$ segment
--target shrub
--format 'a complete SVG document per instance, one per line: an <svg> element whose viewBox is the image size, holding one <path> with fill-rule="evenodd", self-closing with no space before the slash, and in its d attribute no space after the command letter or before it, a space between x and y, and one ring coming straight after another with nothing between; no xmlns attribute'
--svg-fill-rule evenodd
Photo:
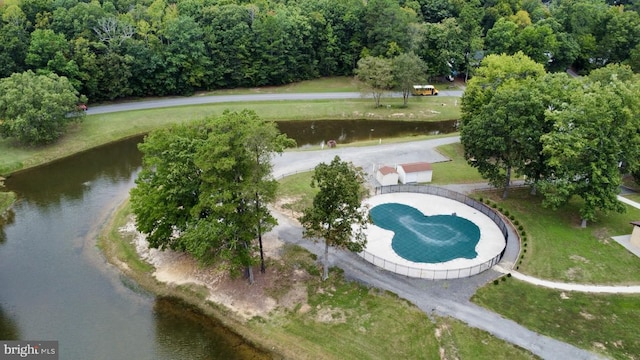
<svg viewBox="0 0 640 360"><path fill-rule="evenodd" d="M491 203L491 207L495 209L496 207L497 209L497 204L493 203L492 205Z"/></svg>
<svg viewBox="0 0 640 360"><path fill-rule="evenodd" d="M495 285L498 285L499 284L499 280L497 279L493 281L494 286Z"/></svg>
<svg viewBox="0 0 640 360"><path fill-rule="evenodd" d="M521 225L519 225L518 228L519 231L522 231L523 230L523 226Z"/></svg>
<svg viewBox="0 0 640 360"><path fill-rule="evenodd" d="M501 281L506 281L506 277L502 276L504 277L501 277Z"/></svg>
<svg viewBox="0 0 640 360"><path fill-rule="evenodd" d="M507 277L512 277L512 275L513 274L509 273L508 272Z"/></svg>
<svg viewBox="0 0 640 360"><path fill-rule="evenodd" d="M479 202L483 202L483 200L484 200L482 196L481 195L478 199Z"/></svg>
<svg viewBox="0 0 640 360"><path fill-rule="evenodd" d="M510 214L508 210L505 210L504 215L508 217L509 217Z"/></svg>
<svg viewBox="0 0 640 360"><path fill-rule="evenodd" d="M515 216L514 215L510 215L509 218L510 220L514 221L515 220ZM517 220L516 221L517 223Z"/></svg>

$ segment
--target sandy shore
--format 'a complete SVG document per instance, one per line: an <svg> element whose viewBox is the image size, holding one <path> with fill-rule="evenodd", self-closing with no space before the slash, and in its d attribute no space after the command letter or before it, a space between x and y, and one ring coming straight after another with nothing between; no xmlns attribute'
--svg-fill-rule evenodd
<svg viewBox="0 0 640 360"><path fill-rule="evenodd" d="M277 278L278 274L274 267L268 267L265 274L260 273L259 267L254 268L255 282L252 286L243 278L231 279L228 269L218 266L204 267L188 254L169 250L161 250L150 248L145 235L135 230L135 222L131 221L118 230L123 234L133 234L135 247L140 258L151 264L155 269L153 276L159 281L174 286L193 284L207 290L207 300L223 306L242 318L249 319L255 316L265 316L279 306L290 307L301 302L306 302L306 288L301 287L294 287L278 301L265 293ZM266 257L270 259L280 259L280 249L284 243L274 235L269 233L263 236L263 243Z"/></svg>

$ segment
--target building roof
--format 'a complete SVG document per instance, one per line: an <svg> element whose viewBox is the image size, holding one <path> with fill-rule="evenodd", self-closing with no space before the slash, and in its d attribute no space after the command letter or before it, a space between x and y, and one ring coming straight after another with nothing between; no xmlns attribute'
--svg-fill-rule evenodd
<svg viewBox="0 0 640 360"><path fill-rule="evenodd" d="M383 166L378 169L378 170L382 175L386 175L394 173L397 173L396 169L392 167L388 166Z"/></svg>
<svg viewBox="0 0 640 360"><path fill-rule="evenodd" d="M431 164L427 162L418 162L414 163L400 164L406 173L410 173L427 171L431 171L432 169Z"/></svg>
<svg viewBox="0 0 640 360"><path fill-rule="evenodd" d="M633 225L636 226L640 226L640 221L633 221L629 223Z"/></svg>

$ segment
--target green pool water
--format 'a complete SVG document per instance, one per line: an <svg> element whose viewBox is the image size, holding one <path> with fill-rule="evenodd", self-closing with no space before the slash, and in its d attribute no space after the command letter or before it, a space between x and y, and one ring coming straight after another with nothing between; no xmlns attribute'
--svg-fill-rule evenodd
<svg viewBox="0 0 640 360"><path fill-rule="evenodd" d="M460 258L473 259L478 255L475 250L480 238L480 229L475 223L454 214L426 216L414 207L397 203L388 203L374 206L370 211L370 215L374 224L380 227L395 232L392 241L392 248L398 255L410 261L420 263L440 263Z"/></svg>

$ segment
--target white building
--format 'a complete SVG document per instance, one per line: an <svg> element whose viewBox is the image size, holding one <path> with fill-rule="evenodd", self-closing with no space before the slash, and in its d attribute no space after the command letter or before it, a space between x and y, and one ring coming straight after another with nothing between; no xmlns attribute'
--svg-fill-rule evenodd
<svg viewBox="0 0 640 360"><path fill-rule="evenodd" d="M395 185L398 183L399 175L395 168L388 166L382 166L377 170L376 175L377 180L382 186Z"/></svg>
<svg viewBox="0 0 640 360"><path fill-rule="evenodd" d="M432 168L430 163L426 162L417 162L415 163L401 164L397 166L397 170L399 178L399 180L402 184L413 183L427 183L432 181Z"/></svg>

